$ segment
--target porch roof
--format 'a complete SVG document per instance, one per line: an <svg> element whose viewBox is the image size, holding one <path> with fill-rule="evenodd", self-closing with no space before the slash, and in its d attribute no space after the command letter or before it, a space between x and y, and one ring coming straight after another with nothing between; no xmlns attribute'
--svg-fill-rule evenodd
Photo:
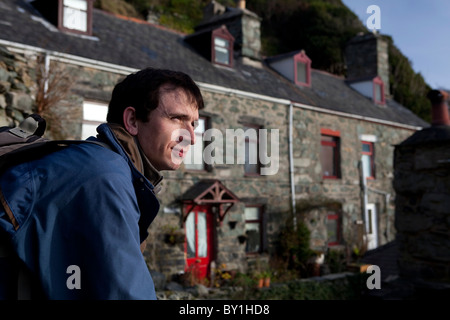
<svg viewBox="0 0 450 320"><path fill-rule="evenodd" d="M183 222L187 218L187 214L197 205L214 205L218 207L218 219L221 224L226 214L236 202L240 201L238 197L218 180L201 180L185 192L180 198L181 201L188 206L188 209L184 211L183 218Z"/></svg>

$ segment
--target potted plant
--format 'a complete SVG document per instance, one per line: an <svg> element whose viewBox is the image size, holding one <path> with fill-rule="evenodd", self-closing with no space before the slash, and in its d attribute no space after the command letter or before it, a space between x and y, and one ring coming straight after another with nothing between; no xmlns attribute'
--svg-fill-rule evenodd
<svg viewBox="0 0 450 320"><path fill-rule="evenodd" d="M271 277L271 272L269 271L265 271L261 273L263 281L263 287L270 287Z"/></svg>
<svg viewBox="0 0 450 320"><path fill-rule="evenodd" d="M264 284L264 276L263 272L255 272L254 275L254 277L256 281L256 288L263 288Z"/></svg>

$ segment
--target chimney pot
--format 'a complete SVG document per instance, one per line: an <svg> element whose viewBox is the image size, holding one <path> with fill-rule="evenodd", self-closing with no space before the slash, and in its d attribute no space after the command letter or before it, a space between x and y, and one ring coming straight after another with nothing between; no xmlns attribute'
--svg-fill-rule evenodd
<svg viewBox="0 0 450 320"><path fill-rule="evenodd" d="M246 1L244 0L238 0L238 8L242 9L246 9Z"/></svg>
<svg viewBox="0 0 450 320"><path fill-rule="evenodd" d="M448 98L448 93L444 91L440 90L432 90L428 93L427 97L430 101L432 105L432 126L446 125L450 125L450 121L447 102Z"/></svg>

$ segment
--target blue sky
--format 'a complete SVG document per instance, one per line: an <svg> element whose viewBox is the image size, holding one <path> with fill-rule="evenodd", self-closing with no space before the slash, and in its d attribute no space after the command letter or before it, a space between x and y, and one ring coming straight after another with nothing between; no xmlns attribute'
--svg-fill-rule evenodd
<svg viewBox="0 0 450 320"><path fill-rule="evenodd" d="M345 5L358 16L365 26L367 19L372 15L366 12L369 5L376 5L380 8L381 26L379 33L389 35L393 38L394 43L411 62L414 70L422 75L427 83L434 89L444 88L450 91L450 0L341 0Z"/></svg>

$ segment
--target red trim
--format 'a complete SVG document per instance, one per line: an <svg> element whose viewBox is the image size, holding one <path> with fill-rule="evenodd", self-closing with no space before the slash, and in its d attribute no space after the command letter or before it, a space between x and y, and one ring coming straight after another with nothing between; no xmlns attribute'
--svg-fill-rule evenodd
<svg viewBox="0 0 450 320"><path fill-rule="evenodd" d="M194 214L195 234L194 236L195 240L195 257L187 258L187 237L186 226L185 229L185 233L186 235L184 249L185 249L186 261L185 271L195 272L199 280L203 279L209 276L210 272L210 263L213 258L215 248L214 247L214 239L213 230L214 226L213 215L211 211L211 206L206 205L204 206L197 206L188 210L185 208L187 216L190 213ZM197 227L198 221L198 212L204 212L206 220L206 234L207 248L205 257L199 257L198 254L199 245L198 236L199 236Z"/></svg>
<svg viewBox="0 0 450 320"><path fill-rule="evenodd" d="M336 131L326 128L321 128L321 134L324 135L332 136L336 137L340 137L340 131Z"/></svg>
<svg viewBox="0 0 450 320"><path fill-rule="evenodd" d="M373 180L374 178L375 180L375 165L374 148L374 144L373 142L361 141L363 145L365 145L364 144L369 146L370 150L369 152L362 151L363 156L364 155L368 155L370 157L370 161L371 171L372 175L365 178Z"/></svg>
<svg viewBox="0 0 450 320"><path fill-rule="evenodd" d="M329 136L330 136L336 139L335 141L326 141L322 140L322 137L321 138L321 145L324 146L332 147L333 148L334 158L334 169L336 173L336 175L322 175L323 179L340 179L340 157L339 142L340 141L336 140L340 138L340 132L325 128L321 128L321 136Z"/></svg>
<svg viewBox="0 0 450 320"><path fill-rule="evenodd" d="M303 50L301 52L294 56L294 80L296 85L310 87L311 85L311 59L307 56ZM301 63L305 64L306 76L306 82L301 82L296 79L298 79L297 68L297 63Z"/></svg>

